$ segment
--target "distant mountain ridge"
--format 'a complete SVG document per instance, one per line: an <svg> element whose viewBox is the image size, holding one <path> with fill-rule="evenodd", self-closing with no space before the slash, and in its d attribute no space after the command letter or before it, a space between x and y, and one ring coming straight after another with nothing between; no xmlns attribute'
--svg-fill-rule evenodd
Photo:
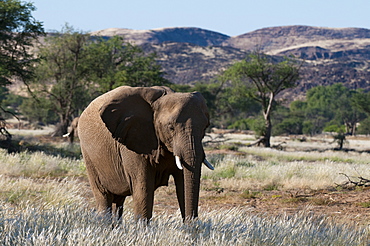
<svg viewBox="0 0 370 246"><path fill-rule="evenodd" d="M229 36L219 33L198 28L184 27L175 27L173 28L165 28L149 30L137 30L127 29L111 28L99 31L93 32L90 34L101 36L112 36L116 35L125 37L127 41L133 42L137 45L140 45L148 43L154 44L158 44L166 42L170 42L189 43L201 46L206 46L219 45L230 38Z"/></svg>
<svg viewBox="0 0 370 246"><path fill-rule="evenodd" d="M361 88L366 91L370 91L370 30L362 28L334 28L303 26L282 26L265 28L232 37L219 33L198 28L184 27L165 28L150 30L135 30L114 28L93 32L92 35L109 36L118 35L123 36L125 40L141 46L148 53L155 52L158 56L158 61L162 66L166 74L166 78L175 83L182 84L192 84L198 81L209 81L233 63L243 59L253 50L257 47L267 54L277 56L286 56L293 55L306 61L301 73L301 79L297 88L287 91L283 95L285 99L291 100L304 97L306 90L319 85L328 85L336 83L342 83L349 88Z"/></svg>
<svg viewBox="0 0 370 246"><path fill-rule="evenodd" d="M370 30L362 28L330 28L306 26L282 26L278 27L272 27L256 30L248 33L233 37L225 41L224 45L247 50L253 49L257 43L264 51L270 51L304 44L306 43L323 42L331 40L339 40L346 41L351 40L370 39Z"/></svg>
<svg viewBox="0 0 370 246"><path fill-rule="evenodd" d="M271 27L260 29L236 36L232 37L216 32L199 28L187 27L162 28L149 30L138 30L119 28L111 28L92 32L91 35L104 36L112 36L116 35L125 37L126 40L134 43L140 45L147 43L158 44L166 42L172 42L189 43L202 46L209 46L214 45L229 46L240 49L249 50L256 48L256 44L267 51L309 43L320 41L338 40L347 41L352 40L370 39L370 29L360 28L329 28L323 27L301 26L298 25L294 26L287 26Z"/></svg>

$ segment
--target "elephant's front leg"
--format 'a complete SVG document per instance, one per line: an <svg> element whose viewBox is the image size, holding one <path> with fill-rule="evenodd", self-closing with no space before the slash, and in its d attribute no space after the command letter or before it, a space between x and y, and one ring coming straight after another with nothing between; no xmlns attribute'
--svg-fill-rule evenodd
<svg viewBox="0 0 370 246"><path fill-rule="evenodd" d="M177 173L173 174L174 179L176 188L176 192L179 205L182 217L185 221L185 207L184 188L184 179L182 171L177 171Z"/></svg>
<svg viewBox="0 0 370 246"><path fill-rule="evenodd" d="M155 184L155 180L154 169L151 173L148 169L146 172L138 174L132 178L132 193L134 205L134 214L137 219L145 219L149 221L152 216L153 207L154 199Z"/></svg>

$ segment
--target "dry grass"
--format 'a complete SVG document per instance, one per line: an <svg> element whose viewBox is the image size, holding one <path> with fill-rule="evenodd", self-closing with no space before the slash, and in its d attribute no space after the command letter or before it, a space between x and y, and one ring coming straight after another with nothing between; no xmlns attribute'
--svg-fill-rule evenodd
<svg viewBox="0 0 370 246"><path fill-rule="evenodd" d="M7 154L6 150L0 149L0 174L11 176L17 176L37 178L51 177L86 176L84 163L81 159L65 158L58 156L47 155L42 152L36 152L32 153L28 152L23 152L15 154Z"/></svg>
<svg viewBox="0 0 370 246"><path fill-rule="evenodd" d="M35 205L41 205L47 207L64 204L87 203L87 199L85 199L86 189L85 184L76 179L67 178L58 180L56 179L39 179L16 177L9 177L2 175L0 178L0 185L1 189L0 196L0 200L10 204L13 206L18 206L23 203L27 203Z"/></svg>
<svg viewBox="0 0 370 246"><path fill-rule="evenodd" d="M307 212L302 212L292 216L265 217L261 215L254 215L243 209L236 209L215 211L201 211L201 218L189 224L184 224L179 220L167 214L159 214L148 225L134 221L130 212L125 211L122 220L118 222L111 221L107 218L77 203L69 206L54 206L47 209L35 206L25 205L19 210L12 209L5 204L0 204L0 228L1 232L0 239L3 245L130 245L367 245L369 232L367 228L357 228L350 225L339 225L324 217L317 217Z"/></svg>
<svg viewBox="0 0 370 246"><path fill-rule="evenodd" d="M296 189L325 189L344 182L347 179L339 173L345 173L350 176L357 176L370 177L370 170L368 166L369 154L352 153L344 155L344 152L327 152L321 153L317 152L313 153L295 152L287 152L270 149L254 148L249 148L245 150L249 155L238 156L232 155L223 156L215 155L216 156L209 155L208 158L215 164L216 170L214 171L204 170L203 174L204 178L209 179L216 180L225 188L244 190L263 189L263 187L272 186L283 190Z"/></svg>
<svg viewBox="0 0 370 246"><path fill-rule="evenodd" d="M93 200L87 184L83 162L79 159L56 157L39 152L31 153L8 154L4 151L0 151L0 187L0 241L2 245L370 245L370 232L368 226L359 225L354 223L339 223L325 216L321 216L310 212L310 208L304 209L296 213L273 215L257 213L248 207L228 208L221 208L202 206L199 219L190 224L183 224L178 213L156 212L151 223L147 225L134 221L131 206L127 206L122 221L112 221L105 216L92 210ZM213 183L208 188L202 185L203 189L212 189L216 194L224 188L231 190L243 199L254 199L260 196L262 190L288 190L292 188L313 189L323 189L346 180L339 172L354 176L370 177L370 170L368 166L369 154L352 152L348 153L325 151L308 152L300 151L290 152L256 148L245 148L237 155L208 154L208 158L217 168L213 172L203 169L203 183ZM312 198L310 202L314 205L327 206L328 199ZM298 203L301 198L293 197L289 201L277 195L269 199L279 199L287 203ZM212 198L221 205L228 202L229 197L223 200L222 195ZM366 202L358 205L364 207L369 206Z"/></svg>

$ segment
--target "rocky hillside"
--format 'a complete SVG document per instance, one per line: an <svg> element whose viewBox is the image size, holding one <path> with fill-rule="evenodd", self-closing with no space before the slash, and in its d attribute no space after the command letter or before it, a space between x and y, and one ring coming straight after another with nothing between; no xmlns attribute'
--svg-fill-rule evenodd
<svg viewBox="0 0 370 246"><path fill-rule="evenodd" d="M189 28L191 27L178 28L167 28L148 30L140 30L124 29L112 28L94 32L91 33L92 35L107 36L107 37L116 35L125 37L124 38L128 41L135 43L136 45L151 44L159 44L167 42L189 43L201 46L206 46L219 45L229 39L230 37L226 35L215 32L202 29L198 28Z"/></svg>
<svg viewBox="0 0 370 246"><path fill-rule="evenodd" d="M216 46L201 46L190 43L183 43L165 42L167 43L155 44L146 44L142 46L145 52L150 53L156 53L158 56L158 61L164 70L168 79L172 82L178 84L192 84L198 81L208 81L216 76L227 67L233 63L246 57L246 52L241 50L230 47Z"/></svg>
<svg viewBox="0 0 370 246"><path fill-rule="evenodd" d="M246 50L254 49L257 45L265 51L275 54L285 50L294 49L301 47L312 47L317 46L325 48L331 48L335 50L340 50L347 47L354 47L358 45L362 46L370 43L370 30L359 28L329 28L305 26L283 26L281 27L275 27L265 28L230 38L223 43L223 45Z"/></svg>
<svg viewBox="0 0 370 246"><path fill-rule="evenodd" d="M328 28L305 26L285 26L265 28L233 37L210 31L197 28L167 28L143 31L138 31L126 29L108 29L92 33L96 35L108 36L121 35L127 40L143 47L146 52L155 52L158 56L158 61L162 66L170 81L181 84L191 84L197 81L205 81L210 80L231 64L244 58L252 50L258 47L268 54L276 56L287 56L292 54L297 57L305 60L305 65L302 70L301 80L297 88L290 91L285 92L284 97L289 100L304 97L306 90L318 85L329 85L335 83L342 83L349 88L362 88L369 92L370 88L370 30L359 28Z"/></svg>

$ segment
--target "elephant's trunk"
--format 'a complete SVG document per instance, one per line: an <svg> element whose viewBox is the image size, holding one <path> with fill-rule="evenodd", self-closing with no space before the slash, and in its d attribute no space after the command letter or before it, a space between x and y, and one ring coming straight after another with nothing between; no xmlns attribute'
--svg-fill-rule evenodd
<svg viewBox="0 0 370 246"><path fill-rule="evenodd" d="M199 200L200 182L200 164L198 164L194 170L190 170L186 168L184 170L184 179L185 187L184 185L185 191L185 220L190 220L190 219L198 217L198 204Z"/></svg>
<svg viewBox="0 0 370 246"><path fill-rule="evenodd" d="M185 221L198 217L198 212L199 194L200 188L201 166L205 156L203 148L200 140L198 141L194 140L193 135L191 138L190 148L186 148L186 151L180 151L179 156L175 159L180 158L183 169L184 190L183 192L184 198L183 202L185 208L183 212L183 216Z"/></svg>

